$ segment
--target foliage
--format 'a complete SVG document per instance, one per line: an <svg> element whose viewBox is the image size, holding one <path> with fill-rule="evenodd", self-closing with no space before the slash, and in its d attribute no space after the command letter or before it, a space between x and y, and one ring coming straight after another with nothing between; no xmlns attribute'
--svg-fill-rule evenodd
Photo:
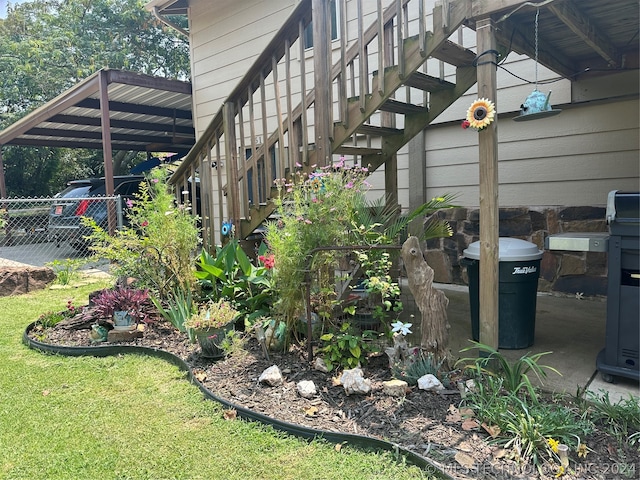
<svg viewBox="0 0 640 480"><path fill-rule="evenodd" d="M188 39L163 24L144 8L143 0L35 0L9 6L7 18L0 22L0 70L2 77L0 84L0 130L100 69L104 67L122 69L169 78L187 79L190 74ZM9 195L20 196L36 196L49 195L61 190L64 184L71 179L97 176L102 173L102 152L96 151L39 147L11 147L2 149ZM133 156L140 159L145 157L124 152L114 152L114 171L118 172L118 160L125 162ZM177 23L184 23L186 18L176 18Z"/></svg>
<svg viewBox="0 0 640 480"><path fill-rule="evenodd" d="M116 288L103 290L92 299L94 305L92 314L102 318L111 319L115 311L126 311L134 320L147 323L153 321L156 310L149 296L148 290L137 289L124 287L116 287Z"/></svg>
<svg viewBox="0 0 640 480"><path fill-rule="evenodd" d="M640 439L640 405L637 399L630 396L622 399L615 403L611 402L608 391L602 391L598 394L588 391L586 394L594 421L605 426L610 433L622 444L626 439L632 444L637 443Z"/></svg>
<svg viewBox="0 0 640 480"><path fill-rule="evenodd" d="M560 373L551 367L539 365L538 360L548 352L532 355L525 355L511 365L499 352L485 345L474 342L474 346L464 349L463 352L477 347L481 353L489 355L478 358L464 358L458 361L463 363L472 362L466 366L467 371L474 374L475 385L465 394L462 403L472 409L478 421L490 427L495 432L493 441L509 449L514 459L523 463L532 462L539 470L544 464L557 462L557 451L552 447L560 442L576 448L580 447L580 440L593 431L593 424L587 417L585 412L569 405L540 402L536 390L527 375L531 370L540 378L546 375L545 369ZM496 370L491 368L497 364Z"/></svg>
<svg viewBox="0 0 640 480"><path fill-rule="evenodd" d="M337 332L324 334L320 338L323 345L317 352L321 354L327 368L331 371L334 367L353 368L366 363L367 359L367 353L375 350L372 341L378 336L377 332L368 330L358 335L353 329L349 323L347 322L342 324Z"/></svg>
<svg viewBox="0 0 640 480"><path fill-rule="evenodd" d="M236 239L232 239L223 247L216 247L215 257L203 249L196 265L198 270L194 273L202 287L203 295L210 300L226 299L233 302L234 306L243 314L250 325L258 318L269 314L272 301L271 274L273 267L273 256L265 255L267 247L263 243L259 248L259 266L254 265L251 260L242 249Z"/></svg>
<svg viewBox="0 0 640 480"><path fill-rule="evenodd" d="M472 342L473 346L465 348L460 352L465 352L477 348L482 355L477 358L461 358L456 364L472 362L464 367L468 370L471 370L476 376L487 375L498 376L502 381L502 387L509 392L513 394L518 394L522 389L526 389L533 401L537 401L537 395L533 386L527 374L531 371L535 374L540 382L546 375L545 369L561 375L557 370L549 366L537 364L541 357L552 352L544 352L531 355L526 354L512 364L498 351L489 346L476 342ZM497 365L497 370L492 368L494 364Z"/></svg>
<svg viewBox="0 0 640 480"><path fill-rule="evenodd" d="M274 181L280 196L275 200L277 220L267 223L266 240L275 259L274 290L279 294L274 306L274 314L285 321L291 332L305 309L304 284L308 282L317 311L325 321L332 313L335 299L325 293L335 288L335 265L339 253L331 247L345 247L356 245L384 246L397 244L403 231L411 221L438 208L446 207L453 197L435 199L407 215L401 215L398 206L382 200L370 202L366 199L369 186L366 179L369 174L368 169L357 166L348 166L343 158L339 162L316 170L309 174L297 171L290 180L280 179ZM385 319L393 309L397 315L402 309L401 303L394 301L399 293L399 285L392 281L389 271L393 262L389 253L381 249L356 252L365 274L366 289L373 294L370 299L381 299L374 307L377 318ZM429 229L431 235L451 235L447 222L435 219ZM324 246L326 251L316 250Z"/></svg>
<svg viewBox="0 0 640 480"><path fill-rule="evenodd" d="M148 180L141 183L140 190L133 201L128 199L128 215L130 226L110 235L90 218L83 218L84 224L93 228L89 240L92 245L90 249L99 256L112 260L115 274L122 277L133 277L139 286L150 289L153 293L162 297L177 289L190 290L194 280L194 261L199 240L197 222L197 218L190 213L190 208L187 204L176 205L175 197L166 182L166 172L163 167L151 171Z"/></svg>
<svg viewBox="0 0 640 480"><path fill-rule="evenodd" d="M2 229L6 226L7 222L6 218L5 217L7 213L7 210L3 208L0 208L0 229Z"/></svg>
<svg viewBox="0 0 640 480"><path fill-rule="evenodd" d="M446 194L440 197L435 197L407 214L398 214L397 206L392 204L389 200L382 197L372 201L363 201L357 208L353 232L355 244L387 244L400 243L403 239L407 228L411 222L417 219L428 217L428 221L421 227L420 240L426 240L444 237L450 237L452 233L450 225L446 222L432 216L433 213L443 209L456 208L455 202L456 194Z"/></svg>
<svg viewBox="0 0 640 480"><path fill-rule="evenodd" d="M539 468L548 460L553 462L557 458L554 454L558 451L553 447L558 443L565 444L574 448L578 447L581 439L593 430L593 424L573 410L563 405L550 405L545 403L529 404L524 400L511 394L510 408L502 412L498 425L501 431L499 443L503 443L505 448L512 448L517 459L525 463L530 461Z"/></svg>
<svg viewBox="0 0 640 480"><path fill-rule="evenodd" d="M335 256L334 252L323 252L310 257L311 252L314 248L347 245L349 240L349 231L354 214L354 208L361 203L364 193L368 188L365 178L368 174L367 169L358 167L348 168L342 161L334 166L324 167L308 175L297 171L292 180L280 179L275 182L280 196L275 200L277 220L267 223L266 240L275 261L275 268L273 277L274 289L278 295L274 308L275 313L283 320L292 332L298 317L304 312L304 291L305 273L308 267L313 271L321 271L323 267L332 264ZM316 289L321 290L330 285L319 284Z"/></svg>
<svg viewBox="0 0 640 480"><path fill-rule="evenodd" d="M418 349L415 349L418 357L404 365L392 365L392 374L395 378L406 381L410 385L417 385L419 379L427 374L431 374L437 377L443 384L447 383L446 374L441 371L444 360L436 362L430 352L426 354Z"/></svg>
<svg viewBox="0 0 640 480"><path fill-rule="evenodd" d="M62 311L48 311L40 315L36 321L36 323L44 329L51 328L55 326L62 321L66 319L71 318L80 313L82 313L83 307L74 307L72 300L67 301L66 309Z"/></svg>
<svg viewBox="0 0 640 480"><path fill-rule="evenodd" d="M227 332L220 342L218 346L223 352L225 357L235 356L237 357L242 356L246 356L248 353L245 347L248 340L248 336L245 333L234 330L232 330Z"/></svg>
<svg viewBox="0 0 640 480"><path fill-rule="evenodd" d="M221 328L228 325L238 318L240 312L234 308L230 301L221 299L217 301L208 303L201 306L197 312L184 322L185 329L204 330L211 328Z"/></svg>
<svg viewBox="0 0 640 480"><path fill-rule="evenodd" d="M177 329L181 332L188 332L184 324L196 311L192 293L190 290L186 292L180 289L175 289L177 290L168 294L164 305L161 299L151 296L151 300L161 316L167 320Z"/></svg>
<svg viewBox="0 0 640 480"><path fill-rule="evenodd" d="M78 277L78 270L86 261L82 259L70 259L68 258L63 260L57 259L47 263L45 265L51 268L56 275L55 283L62 285L68 285Z"/></svg>

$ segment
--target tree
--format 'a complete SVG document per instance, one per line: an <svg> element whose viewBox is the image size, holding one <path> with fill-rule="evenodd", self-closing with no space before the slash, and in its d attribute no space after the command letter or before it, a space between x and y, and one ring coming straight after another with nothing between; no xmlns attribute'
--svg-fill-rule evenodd
<svg viewBox="0 0 640 480"><path fill-rule="evenodd" d="M164 77L184 80L189 78L188 40L156 19L144 9L144 0L36 0L9 7L7 19L0 21L0 129L5 128L26 114L103 67L122 69ZM75 177L65 177L87 170L92 174L101 174L94 167L95 152L68 153L60 149L16 147L3 151L7 188L16 195L28 194L20 190L27 185L21 182L28 177L30 182L57 190L68 180ZM130 165L132 156L144 160L144 155L114 152L124 165ZM87 169L79 163L87 160L92 164ZM53 162L53 166L43 167L40 162ZM173 19L177 23L186 21L181 17ZM50 185L52 181L62 182L58 185ZM45 172L50 176L37 177ZM39 195L52 193L44 190ZM31 171L21 172L25 167Z"/></svg>

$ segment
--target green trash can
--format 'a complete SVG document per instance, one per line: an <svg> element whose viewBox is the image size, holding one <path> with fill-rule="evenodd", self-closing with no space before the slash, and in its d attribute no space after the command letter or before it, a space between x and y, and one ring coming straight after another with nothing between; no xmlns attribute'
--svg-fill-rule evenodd
<svg viewBox="0 0 640 480"><path fill-rule="evenodd" d="M537 289L540 267L540 263L543 253L535 244L520 239L501 237L499 243L499 348L506 349L520 349L530 347L534 342ZM479 342L479 274L480 242L473 242L464 252L463 264L467 266L469 289L472 334L472 339Z"/></svg>

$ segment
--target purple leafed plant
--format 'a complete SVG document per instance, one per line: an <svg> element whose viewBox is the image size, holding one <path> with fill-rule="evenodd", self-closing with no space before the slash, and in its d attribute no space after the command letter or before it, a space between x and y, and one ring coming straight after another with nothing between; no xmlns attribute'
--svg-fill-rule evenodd
<svg viewBox="0 0 640 480"><path fill-rule="evenodd" d="M135 321L147 323L153 321L156 311L150 298L147 290L119 287L103 290L100 294L93 298L94 305L93 310L95 316L111 319L115 311L127 311Z"/></svg>

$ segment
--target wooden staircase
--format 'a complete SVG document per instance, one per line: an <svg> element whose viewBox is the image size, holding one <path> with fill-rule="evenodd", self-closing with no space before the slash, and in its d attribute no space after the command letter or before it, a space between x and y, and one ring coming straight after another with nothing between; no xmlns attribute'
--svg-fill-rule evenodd
<svg viewBox="0 0 640 480"><path fill-rule="evenodd" d="M396 153L476 82L475 53L449 40L471 14L470 0L446 0L435 7L431 15L426 15L425 0L377 0L376 20L365 30L362 19L374 2L356 0L357 14L353 20L341 15L341 32L347 32L347 26L357 22L357 38L348 43L341 38L339 52L332 57L339 57L329 70L328 63L332 45L328 41L328 2L321 0L302 0L229 97L171 179L177 191L196 187L191 178L200 177L202 210L203 239L206 247L220 243L219 231L222 221L232 220L239 238L246 238L273 213L273 181L297 171L309 171L332 162L335 154L374 170L385 164L385 174L394 179ZM313 28L313 66L301 39L306 27ZM388 180L386 193L397 199L397 192L393 192L393 180ZM342 0L341 12L347 12L346 0ZM426 28L431 19L431 31Z"/></svg>

